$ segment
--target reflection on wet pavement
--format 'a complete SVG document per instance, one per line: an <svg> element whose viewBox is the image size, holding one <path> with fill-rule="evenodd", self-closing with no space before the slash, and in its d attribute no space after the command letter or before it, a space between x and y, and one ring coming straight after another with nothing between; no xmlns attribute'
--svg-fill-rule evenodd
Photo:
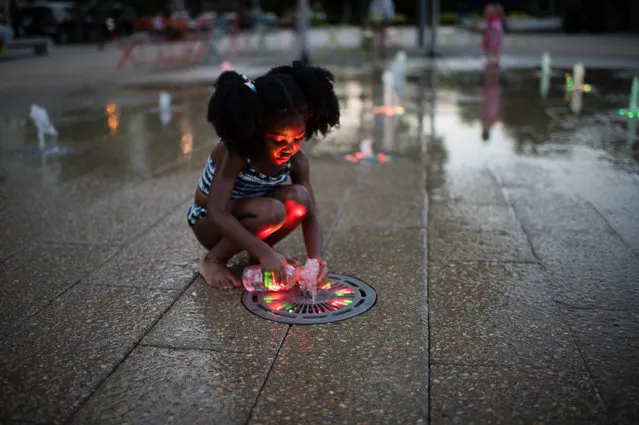
<svg viewBox="0 0 639 425"><path fill-rule="evenodd" d="M429 275L433 386L431 392L432 421L468 423L479 414L483 423L537 420L552 423L581 423L606 422L605 408L617 423L632 424L637 416L637 309L639 298L639 221L635 218L639 203L639 176L636 126L617 112L628 103L631 79L608 71L586 70L585 79L593 89L581 92L566 90L565 69L550 79L547 93L539 88L539 76L529 70L499 70L491 66L482 72L463 72L445 75L429 71L425 77L427 92L426 117L429 208ZM537 413L527 397L517 398L524 392L543 400L546 386L559 406ZM513 390L513 397L493 398L502 390L473 390L481 379ZM523 376L533 370L533 374L545 374L545 384ZM553 375L570 374L571 378L552 385ZM605 349L600 342L602 335L611 335ZM594 325L602 314L608 321ZM567 381L583 383L570 386Z"/></svg>

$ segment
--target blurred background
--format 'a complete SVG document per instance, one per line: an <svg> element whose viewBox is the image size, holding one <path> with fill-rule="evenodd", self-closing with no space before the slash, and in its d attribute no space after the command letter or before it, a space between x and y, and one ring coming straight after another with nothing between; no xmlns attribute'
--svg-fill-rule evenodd
<svg viewBox="0 0 639 425"><path fill-rule="evenodd" d="M9 28L13 38L40 36L52 36L57 44L99 41L106 19L112 19L116 32L120 35L128 35L143 27L154 17L161 16L166 19L184 22L193 29L203 20L217 19L236 22L241 29L249 29L260 22L275 27L290 27L294 25L297 6L297 0L134 0L114 2L89 0L59 1L1 0L3 15L0 24L0 38L7 38ZM595 0L502 0L507 20L506 31L520 31L524 30L576 32L639 32L639 3L629 0L606 2ZM363 25L367 21L369 1L365 0L310 0L312 27L341 23ZM439 24L443 26L458 26L471 27L479 16L484 6L484 0L439 0ZM392 25L418 25L420 1L395 0L396 15Z"/></svg>

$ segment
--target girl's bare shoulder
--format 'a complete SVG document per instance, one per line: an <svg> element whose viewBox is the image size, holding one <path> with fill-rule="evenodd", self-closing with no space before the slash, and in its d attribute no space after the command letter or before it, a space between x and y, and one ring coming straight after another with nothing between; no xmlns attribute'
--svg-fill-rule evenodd
<svg viewBox="0 0 639 425"><path fill-rule="evenodd" d="M229 150L227 146L222 141L215 146L210 155L211 158L216 167L224 168L224 169L228 168L239 171L244 167L245 161L240 155L236 154L232 155Z"/></svg>

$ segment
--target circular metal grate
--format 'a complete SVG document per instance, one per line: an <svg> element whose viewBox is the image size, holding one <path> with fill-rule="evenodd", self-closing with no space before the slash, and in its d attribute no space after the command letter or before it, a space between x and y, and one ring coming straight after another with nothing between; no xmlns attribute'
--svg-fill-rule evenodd
<svg viewBox="0 0 639 425"><path fill-rule="evenodd" d="M314 300L298 288L289 291L277 292L244 292L242 299L243 304L250 312L268 320L295 325L305 325L327 323L348 319L368 311L376 303L376 294L373 288L356 278L341 275L329 274L328 282L317 292Z"/></svg>

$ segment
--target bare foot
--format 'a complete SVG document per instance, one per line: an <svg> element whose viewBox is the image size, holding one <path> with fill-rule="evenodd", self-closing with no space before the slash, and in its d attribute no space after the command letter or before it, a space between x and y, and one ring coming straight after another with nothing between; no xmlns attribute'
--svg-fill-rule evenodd
<svg viewBox="0 0 639 425"><path fill-rule="evenodd" d="M229 290L235 287L241 287L241 282L231 272L226 266L226 265L216 261L208 260L205 258L200 261L198 267L198 271L208 285L209 284L212 288Z"/></svg>

